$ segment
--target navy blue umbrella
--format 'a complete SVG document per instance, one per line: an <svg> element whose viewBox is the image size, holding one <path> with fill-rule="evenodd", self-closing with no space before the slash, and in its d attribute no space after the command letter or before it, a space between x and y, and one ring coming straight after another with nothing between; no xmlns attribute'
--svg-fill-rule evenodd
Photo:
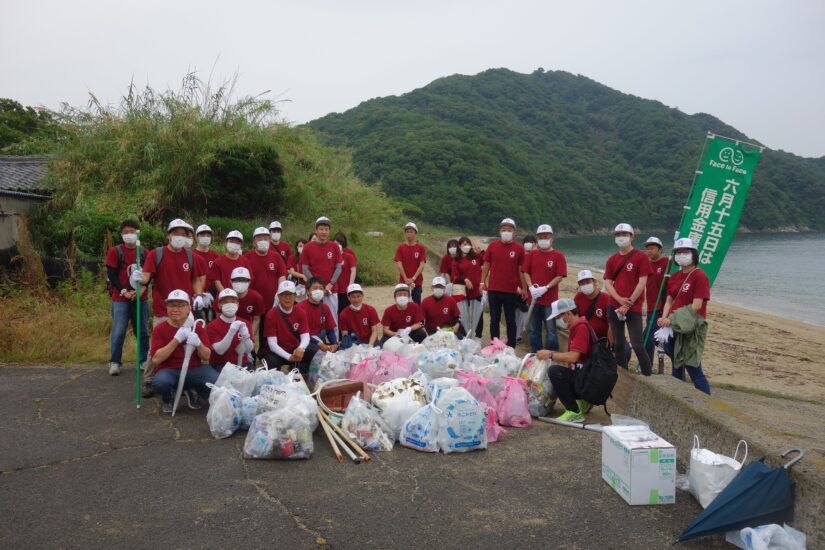
<svg viewBox="0 0 825 550"><path fill-rule="evenodd" d="M681 542L704 536L774 523L780 524L794 520L794 493L795 483L788 478L787 469L803 457L804 451L800 449L791 449L782 454L783 458L793 452L799 452L798 456L780 468L771 468L764 464L764 457L747 465L710 504L679 536L678 541Z"/></svg>

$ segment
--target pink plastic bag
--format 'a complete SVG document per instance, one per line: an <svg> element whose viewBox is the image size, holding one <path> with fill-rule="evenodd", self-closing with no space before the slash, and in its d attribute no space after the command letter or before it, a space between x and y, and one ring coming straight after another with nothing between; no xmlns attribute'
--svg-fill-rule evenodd
<svg viewBox="0 0 825 550"><path fill-rule="evenodd" d="M485 427L487 435L487 439L488 443L496 442L500 434L506 433L506 430L498 424L498 419L496 410L494 407L483 405L486 423Z"/></svg>
<svg viewBox="0 0 825 550"><path fill-rule="evenodd" d="M350 369L347 374L347 378L363 382L371 382L378 366L378 357L368 357L359 362L358 364Z"/></svg>
<svg viewBox="0 0 825 550"><path fill-rule="evenodd" d="M412 373L416 358L402 356L391 352L383 351L378 358L378 366L369 382L376 385L393 379L409 377Z"/></svg>
<svg viewBox="0 0 825 550"><path fill-rule="evenodd" d="M493 338L493 339L490 345L485 347L481 350L482 355L486 357L491 357L503 352L507 352L509 349L511 354L514 354L514 349L509 347L505 342L498 338Z"/></svg>
<svg viewBox="0 0 825 550"><path fill-rule="evenodd" d="M526 427L530 425L532 420L528 407L528 398L524 387L526 383L524 379L503 376L504 383L504 387L497 397L497 411L500 424L505 426L522 427Z"/></svg>
<svg viewBox="0 0 825 550"><path fill-rule="evenodd" d="M456 374L463 379L460 386L466 389L480 404L495 408L496 404L495 399L486 387L491 381L485 378L480 377L473 371L467 372L456 370Z"/></svg>

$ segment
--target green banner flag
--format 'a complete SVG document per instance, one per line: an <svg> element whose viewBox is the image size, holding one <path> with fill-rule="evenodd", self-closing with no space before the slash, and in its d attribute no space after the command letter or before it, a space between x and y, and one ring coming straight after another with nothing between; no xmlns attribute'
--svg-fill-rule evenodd
<svg viewBox="0 0 825 550"><path fill-rule="evenodd" d="M752 176L760 158L762 148L731 139L709 134L704 149L704 153L679 229L679 237L691 238L699 250L699 265L706 273L712 285L720 269L737 227L750 188Z"/></svg>

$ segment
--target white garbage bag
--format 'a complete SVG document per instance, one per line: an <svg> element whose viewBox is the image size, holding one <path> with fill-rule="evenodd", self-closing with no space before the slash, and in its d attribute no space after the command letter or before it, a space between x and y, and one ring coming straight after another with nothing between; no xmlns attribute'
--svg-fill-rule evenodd
<svg viewBox="0 0 825 550"><path fill-rule="evenodd" d="M458 339L454 333L449 331L437 330L433 334L426 337L422 343L428 350L433 351L440 349L445 348L457 351L461 349Z"/></svg>
<svg viewBox="0 0 825 550"><path fill-rule="evenodd" d="M241 399L239 391L230 388L220 387L210 383L206 384L211 390L209 398L209 407L206 418L211 434L217 439L226 438L232 435L241 425Z"/></svg>
<svg viewBox="0 0 825 550"><path fill-rule="evenodd" d="M256 382L257 378L254 373L247 370L234 364L227 362L221 371L214 385L221 387L232 388L238 391L242 397L247 397L252 395L256 387Z"/></svg>
<svg viewBox="0 0 825 550"><path fill-rule="evenodd" d="M404 446L416 450L426 452L438 452L438 436L440 420L442 413L441 409L431 403L417 410L404 424L399 439L400 443Z"/></svg>
<svg viewBox="0 0 825 550"><path fill-rule="evenodd" d="M720 454L715 453L707 449L700 448L698 436L694 434L694 446L691 451L688 475L690 487L690 491L704 509L708 506L739 472L747 457L748 451L747 443L742 439L737 446L733 458ZM736 459L740 449L744 443L744 455L741 462Z"/></svg>
<svg viewBox="0 0 825 550"><path fill-rule="evenodd" d="M243 453L245 458L289 460L310 458L313 451L312 432L307 418L302 414L287 408L267 412L256 416L251 425L244 444Z"/></svg>
<svg viewBox="0 0 825 550"><path fill-rule="evenodd" d="M477 400L465 388L457 387L448 389L439 400L439 408L443 411L439 422L438 443L440 450L446 454L454 452L467 452L487 448L486 420L483 409Z"/></svg>
<svg viewBox="0 0 825 550"><path fill-rule="evenodd" d="M785 524L781 527L777 524L769 524L753 528L745 528L740 531L727 532L726 541L744 550L806 550L806 534Z"/></svg>

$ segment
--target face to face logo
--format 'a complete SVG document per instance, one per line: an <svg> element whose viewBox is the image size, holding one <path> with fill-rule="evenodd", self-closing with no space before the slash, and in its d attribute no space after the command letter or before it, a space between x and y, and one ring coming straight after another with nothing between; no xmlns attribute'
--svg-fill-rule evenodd
<svg viewBox="0 0 825 550"><path fill-rule="evenodd" d="M547 267L550 268L552 268L554 264L554 262L553 260L549 260L547 263Z"/></svg>
<svg viewBox="0 0 825 550"><path fill-rule="evenodd" d="M603 309L599 308L598 307L595 311L595 313L598 318L602 318L604 317L604 313Z"/></svg>
<svg viewBox="0 0 825 550"><path fill-rule="evenodd" d="M190 268L190 266L187 261L182 264L182 268L184 272L188 272Z"/></svg>
<svg viewBox="0 0 825 550"><path fill-rule="evenodd" d="M328 259L332 259L333 257L333 253L332 251L328 251L326 254L326 255Z"/></svg>
<svg viewBox="0 0 825 550"><path fill-rule="evenodd" d="M509 257L511 258L515 258L516 253L514 252L516 251L510 251L509 253Z"/></svg>
<svg viewBox="0 0 825 550"><path fill-rule="evenodd" d="M626 267L627 271L633 271L634 265L633 263L628 263Z"/></svg>
<svg viewBox="0 0 825 550"><path fill-rule="evenodd" d="M409 315L405 317L405 322L407 323L411 323L411 316Z"/></svg>
<svg viewBox="0 0 825 550"><path fill-rule="evenodd" d="M299 323L295 322L297 323L293 323L292 328L293 326L293 330L297 332L299 329Z"/></svg>
<svg viewBox="0 0 825 550"><path fill-rule="evenodd" d="M272 262L268 264L268 267L270 271L274 271L275 270L275 266L274 262Z"/></svg>

